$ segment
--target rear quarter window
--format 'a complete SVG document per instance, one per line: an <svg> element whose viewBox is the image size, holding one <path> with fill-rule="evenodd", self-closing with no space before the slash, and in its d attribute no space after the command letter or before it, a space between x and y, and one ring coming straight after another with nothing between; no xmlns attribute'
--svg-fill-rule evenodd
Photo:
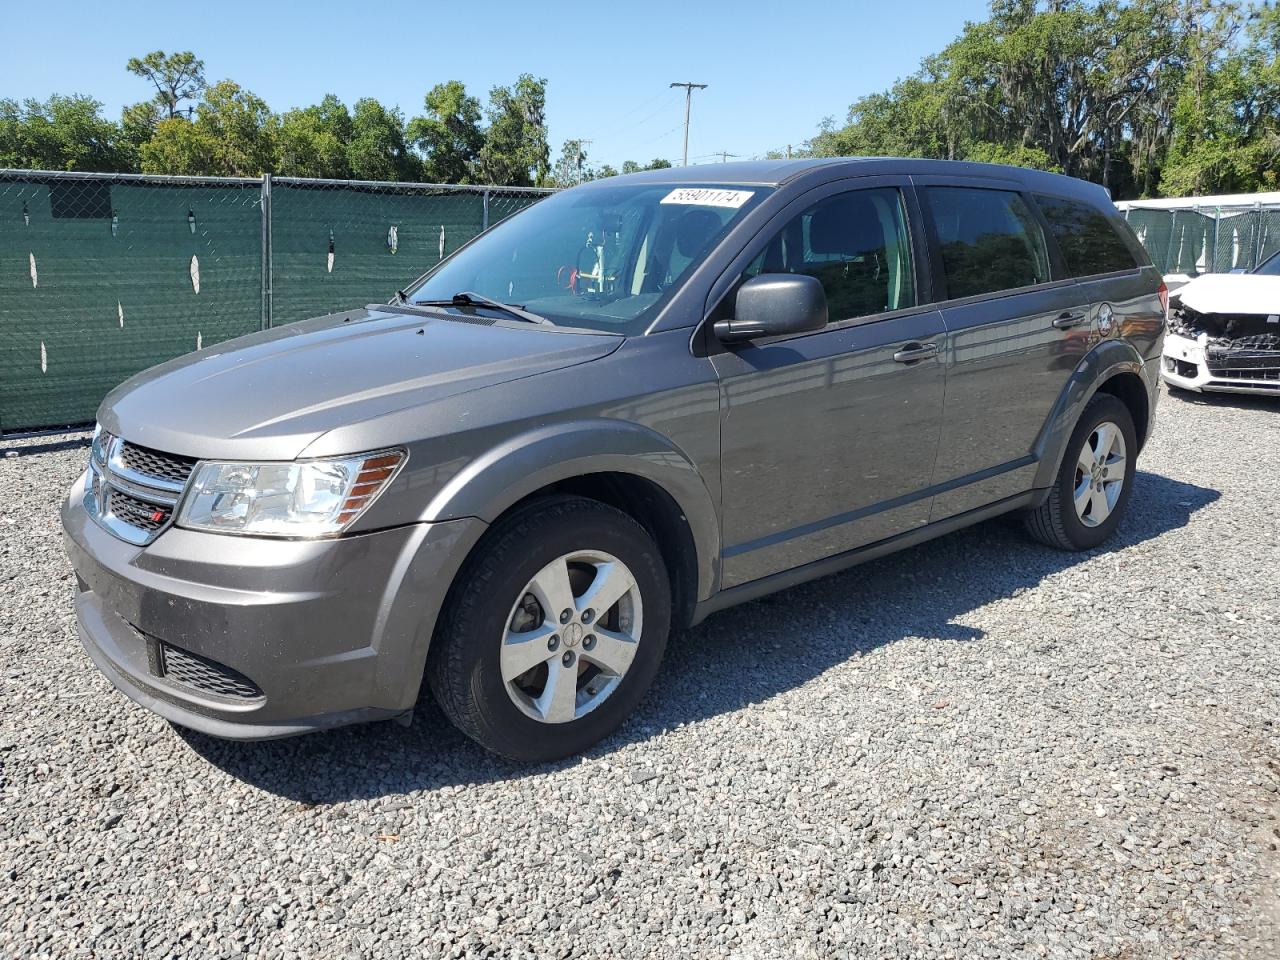
<svg viewBox="0 0 1280 960"><path fill-rule="evenodd" d="M1060 249L1070 276L1081 277L1134 269L1139 265L1137 261L1115 224L1101 212L1087 204L1055 197L1037 196L1036 200Z"/></svg>

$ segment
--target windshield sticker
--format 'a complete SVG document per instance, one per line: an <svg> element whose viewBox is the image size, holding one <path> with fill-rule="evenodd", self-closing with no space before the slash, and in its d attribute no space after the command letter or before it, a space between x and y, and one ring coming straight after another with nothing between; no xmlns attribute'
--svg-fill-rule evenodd
<svg viewBox="0 0 1280 960"><path fill-rule="evenodd" d="M673 190L659 202L663 204L673 204L707 206L738 209L753 196L754 191L701 188L678 188Z"/></svg>

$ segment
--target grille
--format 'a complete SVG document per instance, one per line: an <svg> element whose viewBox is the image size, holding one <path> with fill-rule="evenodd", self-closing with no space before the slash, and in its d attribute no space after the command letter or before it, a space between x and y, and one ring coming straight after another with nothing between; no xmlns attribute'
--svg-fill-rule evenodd
<svg viewBox="0 0 1280 960"><path fill-rule="evenodd" d="M195 459L156 451L146 447L124 442L120 454L121 461L127 468L137 473L181 484L185 483L189 477L196 462Z"/></svg>
<svg viewBox="0 0 1280 960"><path fill-rule="evenodd" d="M155 641L159 648L159 676L173 683L189 687L207 694L243 700L252 700L262 698L263 694L260 688L245 676L226 666L207 658L171 645L163 641Z"/></svg>
<svg viewBox="0 0 1280 960"><path fill-rule="evenodd" d="M151 532L158 530L168 522L172 511L170 506L149 503L117 489L110 488L107 509L114 517L127 524Z"/></svg>
<svg viewBox="0 0 1280 960"><path fill-rule="evenodd" d="M1224 379L1233 379L1255 381L1269 381L1280 382L1280 367L1270 369L1211 369L1212 374L1215 378Z"/></svg>

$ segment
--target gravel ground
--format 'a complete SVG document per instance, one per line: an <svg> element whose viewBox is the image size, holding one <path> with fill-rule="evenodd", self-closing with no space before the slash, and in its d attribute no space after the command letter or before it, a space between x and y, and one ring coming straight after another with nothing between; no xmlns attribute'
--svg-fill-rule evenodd
<svg viewBox="0 0 1280 960"><path fill-rule="evenodd" d="M5 443L0 474L0 955L31 957L388 957L414 956L768 958L976 957L1273 958L1280 954L1280 729L1280 403L1242 399L1163 398L1157 435L1143 457L1131 507L1114 550L1070 556L1033 545L1001 520L719 615L674 641L654 693L623 731L581 760L528 770L490 758L426 707L409 730L390 723L276 743L235 745L180 732L115 693L77 646L71 609L72 576L61 547L55 507L87 456L81 439Z"/></svg>

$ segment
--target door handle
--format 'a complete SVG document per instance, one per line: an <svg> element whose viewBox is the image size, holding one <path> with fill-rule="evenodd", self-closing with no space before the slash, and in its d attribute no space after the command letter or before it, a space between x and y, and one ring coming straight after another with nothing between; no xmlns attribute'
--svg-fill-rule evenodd
<svg viewBox="0 0 1280 960"><path fill-rule="evenodd" d="M938 347L936 343L921 344L917 343L909 343L893 354L893 360L900 363L909 364L934 356L938 353Z"/></svg>
<svg viewBox="0 0 1280 960"><path fill-rule="evenodd" d="M1062 314L1052 321L1053 328L1061 329L1069 329L1081 325L1087 321L1087 312L1067 312Z"/></svg>

